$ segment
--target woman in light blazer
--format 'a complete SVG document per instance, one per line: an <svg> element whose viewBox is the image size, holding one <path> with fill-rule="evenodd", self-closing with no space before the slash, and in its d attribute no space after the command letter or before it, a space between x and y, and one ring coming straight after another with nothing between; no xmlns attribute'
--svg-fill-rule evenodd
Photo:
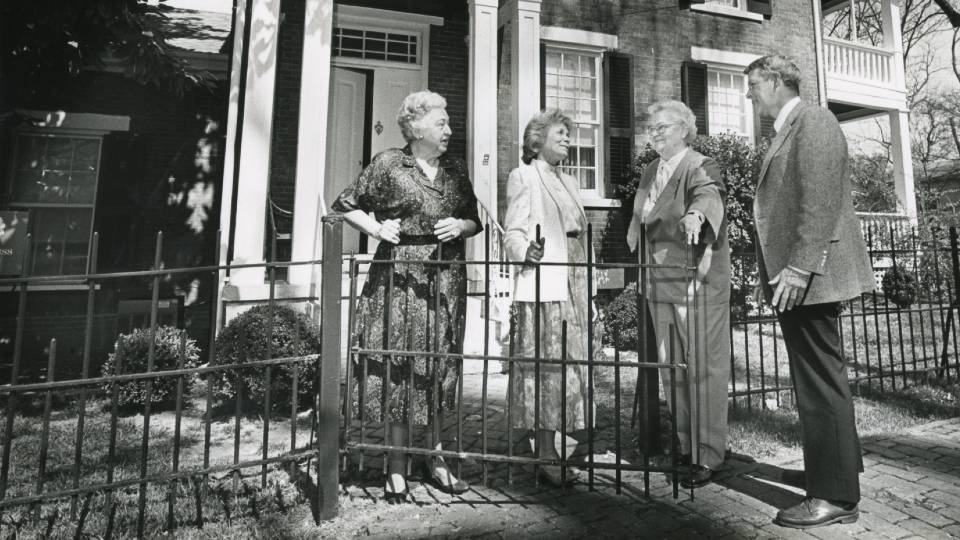
<svg viewBox="0 0 960 540"><path fill-rule="evenodd" d="M564 263L583 263L587 262L586 214L579 196L577 179L561 171L560 163L567 158L572 121L558 109L545 109L533 117L525 128L523 147L523 163L511 172L508 180L505 245L510 261L526 263L515 274L514 296L516 313L515 325L516 355L529 358L560 359L562 355L561 329L563 320L567 322L566 359L585 361L588 353L588 326L591 320L593 291L588 290L587 269L583 267L539 266L539 297L536 286L537 262ZM560 459L555 443L556 435L587 428L588 389L587 368L583 365L567 365L566 370L566 392L564 396L562 366L540 362L538 382L536 362L515 362L511 367L511 393L514 427L535 431L536 447L542 458ZM547 482L560 485L563 477L558 466L540 466L539 473ZM539 311L539 352L535 323ZM566 473L566 481L574 480L573 470ZM539 411L536 405L539 384Z"/></svg>
<svg viewBox="0 0 960 540"><path fill-rule="evenodd" d="M724 199L725 189L717 162L687 147L697 134L696 117L686 105L678 101L667 100L655 103L648 108L650 120L647 130L659 157L643 171L636 195L633 214L627 237L631 250L637 250L640 262L655 265L648 268L646 286L641 290L653 318L659 363L670 363L669 328L673 324L679 342L672 356L676 362L688 362L689 371L662 369L662 379L668 391L671 381L677 389L676 423L683 463L691 464L681 481L685 488L698 487L709 482L714 471L724 463L727 429L727 388L730 348L729 318L730 267ZM642 232L645 231L645 254L638 249ZM683 268L692 262L696 267L695 275ZM694 261L689 259L692 248Z"/></svg>

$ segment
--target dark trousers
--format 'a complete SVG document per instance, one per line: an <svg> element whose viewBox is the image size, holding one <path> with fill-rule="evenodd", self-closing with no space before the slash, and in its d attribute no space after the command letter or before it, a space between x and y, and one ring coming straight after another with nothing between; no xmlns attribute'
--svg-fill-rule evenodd
<svg viewBox="0 0 960 540"><path fill-rule="evenodd" d="M858 502L860 498L858 473L863 470L860 442L856 429L852 398L848 382L847 371L840 346L838 327L839 304L833 303L798 306L778 316L788 354L801 426L807 496L835 501Z"/></svg>

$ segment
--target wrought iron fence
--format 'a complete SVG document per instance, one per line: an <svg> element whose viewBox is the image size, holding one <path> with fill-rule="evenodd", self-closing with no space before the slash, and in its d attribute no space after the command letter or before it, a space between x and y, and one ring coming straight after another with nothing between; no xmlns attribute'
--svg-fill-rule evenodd
<svg viewBox="0 0 960 540"><path fill-rule="evenodd" d="M876 280L876 290L845 303L839 319L841 340L851 383L855 391L867 389L883 392L930 380L941 380L947 383L960 378L960 359L957 342L957 291L960 284L956 228L924 231L898 223L868 224L863 229ZM731 324L732 341L730 394L732 407L778 408L792 403L793 397L787 356L774 314L769 307L750 305L738 311ZM748 273L756 267L754 253L734 253L734 266L741 265Z"/></svg>
<svg viewBox="0 0 960 540"><path fill-rule="evenodd" d="M188 334L179 328L173 364L159 365L161 281L175 275L218 275L225 267L162 269L163 239L158 235L153 270L98 275L94 257L84 276L0 278L0 286L16 290L17 312L5 395L0 484L0 527L71 527L75 536L148 535L185 526L200 526L218 513L244 512L235 500L248 500L253 513L270 503L280 507L308 498L317 521L337 515L337 484L343 474L385 466L384 456L392 450L422 457L441 456L456 464L457 473L484 484L537 481L536 467L551 466L585 468L588 487L619 491L626 485L650 494L650 473L665 473L677 498L679 468L676 413L667 412L669 428L657 434L662 396L676 412L677 388L669 379L658 389L659 371L685 371L700 380L670 331L667 363L650 351L646 309L636 291L640 344L635 352L608 346L599 358L593 324L587 325L587 357L570 358L566 327L557 331L562 347L558 356L519 354L510 338L495 351L491 331L491 303L503 300L503 277L512 273L490 231L484 233L483 257L466 260L377 261L394 267L413 262L434 270L457 265L473 266L486 286L469 294L482 304L483 328L469 327L468 333L483 333L482 350L467 352L416 351L341 341L342 324L354 336L361 261L352 256L235 267L265 266L268 276L266 350L228 361L218 357L219 346L212 326L201 351L206 362L192 362ZM870 256L890 284L849 304L840 319L853 385L894 389L929 376L952 380L960 376L956 339L957 232L868 234ZM409 416L405 440L395 440L383 423L352 412L352 401L363 378L354 375L377 355L408 362L453 360L459 375L454 408L437 413L436 428L455 444L445 449L415 443ZM538 442L528 451L522 448L526 430L515 425L508 380L525 361L539 371L550 366L585 366L588 379L587 426L574 449L561 437L558 459L546 456ZM730 395L732 406L780 406L791 394L788 364L773 314L761 307L733 320ZM31 289L62 282L83 283L87 297L80 371L64 378L57 339L45 351L45 368L25 379L24 331ZM96 324L111 319L96 311L98 289L125 278L149 281L151 294L143 367L113 357L111 371L100 372L103 359L94 349ZM297 264L321 265L322 296L305 300L305 308L320 325L319 351L284 356L273 349L278 269ZM644 278L650 265L599 263L590 258L566 267L586 269L589 297L595 269L631 269ZM340 253L343 223L334 216L323 223L323 253ZM128 408L122 397L131 384L140 390L140 401ZM300 351L301 327L295 324L293 351ZM289 375L289 386L279 395L275 383ZM153 397L167 390L166 410ZM659 444L671 450L666 456L656 456ZM749 255L738 255L749 268ZM696 301L689 308L698 318ZM495 363L507 365L504 375Z"/></svg>
<svg viewBox="0 0 960 540"><path fill-rule="evenodd" d="M56 530L63 536L150 536L184 526L201 526L215 514L240 510L226 502L225 493L248 498L276 486L271 505L293 504L296 498L336 499L336 491L321 493L324 484L312 481L324 459L317 413L324 381L318 353L284 356L272 353L274 310L280 308L274 293L277 267L321 262L268 263L269 294L264 357L244 357L234 362L218 361L215 331L211 328L206 347L196 347L183 328L161 326L161 281L177 275L214 276L224 267L162 269L163 237L157 234L154 270L104 274L97 273L95 257L91 257L87 274L72 276L37 276L0 279L0 287L16 290L17 308L13 345L8 362L7 384L0 385L4 415L0 483L0 535L30 530L49 537ZM24 333L32 291L57 283L83 284L87 297L80 372L63 377L57 338L51 339L46 349L46 367L29 378L22 377L27 363L37 360L24 354ZM124 355L115 349L109 358L94 355L95 327L106 319L117 330L117 318L98 313L97 291L126 279L150 280L149 323L141 331L147 346ZM288 409L271 404L273 389L284 372L292 378ZM282 492L277 474L299 488L296 494ZM232 394L224 398L216 380L230 382ZM175 336L173 356L161 336ZM317 389L304 399L297 386ZM255 401L246 393L256 386L262 390ZM312 381L303 379L299 365L306 365ZM192 359L200 349L205 358ZM91 253L97 254L95 234ZM299 344L299 331L292 339Z"/></svg>

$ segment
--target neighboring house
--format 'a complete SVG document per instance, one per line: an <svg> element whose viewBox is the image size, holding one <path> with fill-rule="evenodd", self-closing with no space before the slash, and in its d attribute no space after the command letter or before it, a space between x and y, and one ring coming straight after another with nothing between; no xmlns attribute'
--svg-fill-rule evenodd
<svg viewBox="0 0 960 540"><path fill-rule="evenodd" d="M13 275L56 276L84 274L90 262L95 231L98 235L97 271L101 273L150 269L153 264L156 231L164 231L163 267L214 265L227 99L228 55L221 52L232 26L229 9L224 13L167 10L173 45L192 68L212 75L214 89L193 91L179 99L125 77L117 64L106 57L104 67L84 69L60 98L15 99L0 132L0 216L16 215L21 232L31 232L33 249L3 261L2 278ZM87 286L79 282L31 285L26 307L22 372L29 378L38 376L50 338L57 338L57 374L61 377L78 372L83 357ZM149 315L150 279L132 278L97 284L91 346L94 367L105 358L118 332L142 325ZM216 279L211 275L162 280L160 320L187 328L201 343L210 326ZM5 378L12 354L19 296L17 287L4 287L0 294L0 379Z"/></svg>
<svg viewBox="0 0 960 540"><path fill-rule="evenodd" d="M950 214L956 214L960 208L960 160L941 160L931 164L927 171L921 175L923 187L937 194L937 198L932 198L922 210L928 212Z"/></svg>
<svg viewBox="0 0 960 540"><path fill-rule="evenodd" d="M898 10L891 0L882 0L884 45L873 47L820 35L824 14L852 0L392 0L236 0L229 45L209 51L193 43L190 62L211 62L225 71L228 59L216 51L229 50L229 79L219 95L177 103L111 73L85 72L71 103L17 104L19 108L39 111L64 110L98 129L86 133L42 127L45 138L62 132L66 142L96 146L101 156L95 175L96 190L75 211L86 216L84 235L62 236L58 267L42 267L49 274L83 270L92 230L102 230L100 270L144 269L150 266L155 227L149 223L150 203L112 202L119 194L151 192L198 113L226 122L222 175L210 174L216 206L207 216L219 220L220 245L184 262L195 264L201 260L236 265L262 263L272 257L275 241L279 260L310 261L321 258L320 221L333 199L380 150L404 144L394 118L400 102L409 92L429 88L446 96L454 134L447 153L466 159L488 230L495 230L504 210L506 177L519 161L522 131L528 119L544 105L561 107L577 122L568 170L579 178L601 261L630 261L624 241L627 218L612 184L641 144L645 107L661 98L683 99L695 110L704 133L736 132L752 142L770 133L770 121L758 119L745 95L744 66L764 53L783 53L795 58L805 77L800 91L805 99L831 107L841 120L881 114L890 116L897 189L905 213L914 215L914 208ZM298 265L282 273L285 280L271 291L264 267L234 268L217 276L215 308L198 301L193 324L200 328L201 309L221 326L234 312L271 296L292 301L317 299L318 266ZM83 313L85 296L81 290L37 293L37 310ZM184 13L177 40L206 35L222 42L225 32L222 16L214 23L197 13ZM17 197L21 178L12 164L4 180L0 209L44 207ZM109 156L113 135L136 133L142 153L120 152L115 167ZM348 230L343 250L371 254L375 243ZM6 291L0 299L0 318L11 322L16 295ZM105 291L103 313L117 315L121 293ZM183 285L170 296L189 299L189 286ZM120 225L107 231L105 219L115 214ZM17 145L11 164L28 160ZM37 348L50 335L38 333ZM30 140L30 128L15 136ZM623 281L612 272L610 286ZM139 168L126 173L122 163Z"/></svg>

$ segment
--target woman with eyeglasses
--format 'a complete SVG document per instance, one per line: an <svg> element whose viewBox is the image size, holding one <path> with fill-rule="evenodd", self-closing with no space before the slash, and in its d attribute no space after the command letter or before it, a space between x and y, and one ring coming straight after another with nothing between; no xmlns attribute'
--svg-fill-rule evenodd
<svg viewBox="0 0 960 540"><path fill-rule="evenodd" d="M663 100L648 107L649 124L646 130L658 158L648 165L641 175L627 237L631 250L637 250L640 262L653 265L646 270L647 281L641 291L652 319L659 363L689 362L687 370L662 369L661 374L667 396L672 382L677 391L676 420L682 463L689 466L681 481L685 488L699 487L710 482L712 475L724 463L727 429L727 388L730 347L729 320L730 266L724 198L725 188L717 162L688 147L697 135L696 117L686 105L678 101ZM670 350L670 325L676 329L673 355ZM690 264L696 266L695 272L685 269Z"/></svg>

